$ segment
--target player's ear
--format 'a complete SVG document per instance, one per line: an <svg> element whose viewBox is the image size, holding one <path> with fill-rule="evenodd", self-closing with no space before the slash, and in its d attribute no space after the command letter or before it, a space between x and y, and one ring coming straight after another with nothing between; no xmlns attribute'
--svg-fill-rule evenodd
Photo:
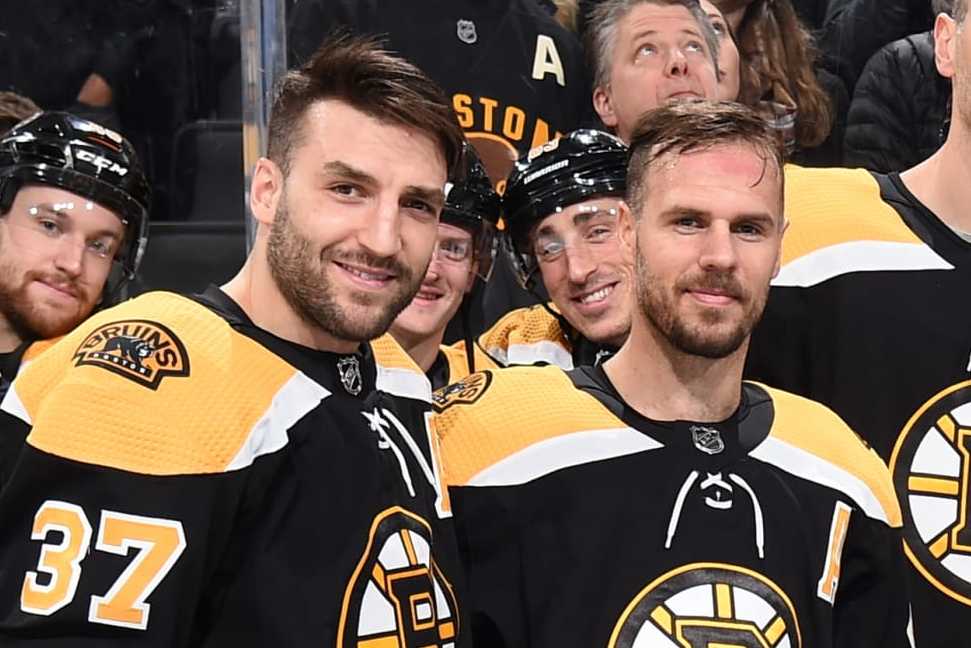
<svg viewBox="0 0 971 648"><path fill-rule="evenodd" d="M625 201L622 200L618 202L618 235L622 249L624 254L633 258L633 253L636 242L636 231L633 213Z"/></svg>
<svg viewBox="0 0 971 648"><path fill-rule="evenodd" d="M261 224L268 225L272 223L275 217L280 198L283 192L284 178L281 170L273 161L262 156L255 165L252 177L250 195L250 207L254 217Z"/></svg>
<svg viewBox="0 0 971 648"><path fill-rule="evenodd" d="M594 108L604 125L614 130L618 124L618 119L614 111L609 91L605 86L597 86L593 92L592 99Z"/></svg>
<svg viewBox="0 0 971 648"><path fill-rule="evenodd" d="M950 79L956 74L956 50L958 26L955 20L946 14L941 12L936 18L934 26L935 62L938 72L944 77Z"/></svg>

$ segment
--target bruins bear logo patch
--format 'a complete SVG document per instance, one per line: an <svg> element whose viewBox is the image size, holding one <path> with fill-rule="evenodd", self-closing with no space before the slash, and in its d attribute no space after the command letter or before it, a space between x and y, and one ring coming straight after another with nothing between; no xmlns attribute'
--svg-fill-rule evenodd
<svg viewBox="0 0 971 648"><path fill-rule="evenodd" d="M631 602L618 620L607 648L709 648L715 646L738 648L801 648L802 640L796 612L788 596L774 583L761 574L734 565L715 563L695 563L680 567L659 577L640 592Z"/></svg>
<svg viewBox="0 0 971 648"><path fill-rule="evenodd" d="M163 378L170 376L189 376L189 359L184 345L170 329L158 323L145 320L126 320L103 325L88 335L74 354L75 366L89 365L106 369L151 389L157 389Z"/></svg>
<svg viewBox="0 0 971 648"><path fill-rule="evenodd" d="M453 405L460 404L471 404L477 401L486 391L492 380L490 371L472 374L457 382L449 385L433 393L433 405L436 412L441 412Z"/></svg>
<svg viewBox="0 0 971 648"><path fill-rule="evenodd" d="M890 465L903 516L905 551L912 564L927 581L947 596L971 607L971 515L968 510L971 496L971 380L948 387L928 400L912 417L899 437L891 458Z"/></svg>

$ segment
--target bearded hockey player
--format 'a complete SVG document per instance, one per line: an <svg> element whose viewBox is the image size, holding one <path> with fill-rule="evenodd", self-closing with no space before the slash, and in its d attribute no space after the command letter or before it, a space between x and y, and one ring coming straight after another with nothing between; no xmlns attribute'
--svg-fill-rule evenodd
<svg viewBox="0 0 971 648"><path fill-rule="evenodd" d="M617 354L600 366L563 372L556 367L520 367L476 374L436 394L437 421L452 508L468 575L466 609L471 615L476 646L605 646L609 648L747 646L806 648L907 647L908 606L900 545L900 514L885 465L833 412L814 402L741 378L749 335L762 310L772 276L778 271L783 230L783 148L775 133L753 111L738 104L701 102L670 105L646 115L633 133L626 208L621 213L621 240L635 250L635 303L629 337Z"/></svg>
<svg viewBox="0 0 971 648"><path fill-rule="evenodd" d="M117 294L123 284L133 278L146 243L150 189L132 145L119 134L66 112L37 113L0 138L0 336L0 398L17 372L24 356L34 356L42 345L31 344L64 335L89 316L100 302Z"/></svg>
<svg viewBox="0 0 971 648"><path fill-rule="evenodd" d="M270 117L268 154L254 168L249 204L259 225L253 249L236 278L195 298L154 292L98 314L22 370L5 397L2 434L29 430L28 442L0 498L0 644L6 646L358 646L388 644L410 648L460 645L462 636L452 571L435 530L446 514L437 477L439 465L424 422L431 400L426 380L386 336L375 348L368 341L381 335L417 291L432 254L446 177L461 161L462 136L442 91L416 68L364 39L345 37L327 42L310 62L283 77Z"/></svg>

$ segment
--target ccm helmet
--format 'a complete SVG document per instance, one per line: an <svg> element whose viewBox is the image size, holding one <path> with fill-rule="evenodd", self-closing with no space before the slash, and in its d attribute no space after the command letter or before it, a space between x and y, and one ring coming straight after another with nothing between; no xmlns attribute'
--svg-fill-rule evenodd
<svg viewBox="0 0 971 648"><path fill-rule="evenodd" d="M464 229L472 233L475 270L476 274L484 280L488 280L492 270L497 248L496 225L500 216L501 202L482 163L471 145L467 145L465 153L465 172L463 178L455 178L446 185L446 198L440 221Z"/></svg>
<svg viewBox="0 0 971 648"><path fill-rule="evenodd" d="M503 214L514 264L522 284L529 289L537 267L530 240L531 231L543 219L574 204L602 196L623 197L626 189L627 147L620 139L608 133L591 129L580 129L533 149L517 161L509 176L503 198Z"/></svg>
<svg viewBox="0 0 971 648"><path fill-rule="evenodd" d="M63 189L93 201L116 213L125 225L125 237L114 261L116 266L105 292L114 293L134 277L147 242L148 214L151 198L151 190L132 145L119 134L96 123L68 113L48 111L40 113L18 124L0 139L0 215L10 210L17 192L26 184L43 184Z"/></svg>

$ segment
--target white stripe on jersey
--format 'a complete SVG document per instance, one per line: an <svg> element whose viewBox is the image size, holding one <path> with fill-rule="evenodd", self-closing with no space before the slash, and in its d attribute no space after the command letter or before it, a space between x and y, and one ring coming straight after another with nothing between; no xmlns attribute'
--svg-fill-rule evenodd
<svg viewBox="0 0 971 648"><path fill-rule="evenodd" d="M226 467L226 471L241 469L250 466L257 457L278 451L288 443L288 431L303 417L318 406L331 392L302 373L297 371L280 389L272 400L267 410L252 428L235 456Z"/></svg>
<svg viewBox="0 0 971 648"><path fill-rule="evenodd" d="M495 347L488 350L488 354L497 359L504 365L530 365L542 362L568 370L573 369L573 361L571 353L560 344L549 340L544 340L533 343L513 344L506 349Z"/></svg>
<svg viewBox="0 0 971 648"><path fill-rule="evenodd" d="M378 364L377 368L376 385L377 389L392 395L422 401L430 404L432 400L432 391L431 384L426 375L407 368L392 368L384 367Z"/></svg>
<svg viewBox="0 0 971 648"><path fill-rule="evenodd" d="M468 486L507 486L523 484L550 474L561 469L661 448L662 444L632 427L582 431L550 438L531 445L482 470L468 481Z"/></svg>
<svg viewBox="0 0 971 648"><path fill-rule="evenodd" d="M825 460L810 452L772 436L770 436L748 454L754 458L775 466L793 475L846 494L869 517L889 524L888 516L876 495L861 479L840 467Z"/></svg>
<svg viewBox="0 0 971 648"><path fill-rule="evenodd" d="M879 241L851 241L822 248L791 261L782 267L778 275L772 282L772 286L793 287L808 287L816 285L838 276L854 272L884 271L953 270L953 266L938 255L926 244Z"/></svg>
<svg viewBox="0 0 971 648"><path fill-rule="evenodd" d="M25 422L29 425L32 425L32 420L24 405L16 392L16 381L9 386L8 390L0 404L0 409Z"/></svg>

